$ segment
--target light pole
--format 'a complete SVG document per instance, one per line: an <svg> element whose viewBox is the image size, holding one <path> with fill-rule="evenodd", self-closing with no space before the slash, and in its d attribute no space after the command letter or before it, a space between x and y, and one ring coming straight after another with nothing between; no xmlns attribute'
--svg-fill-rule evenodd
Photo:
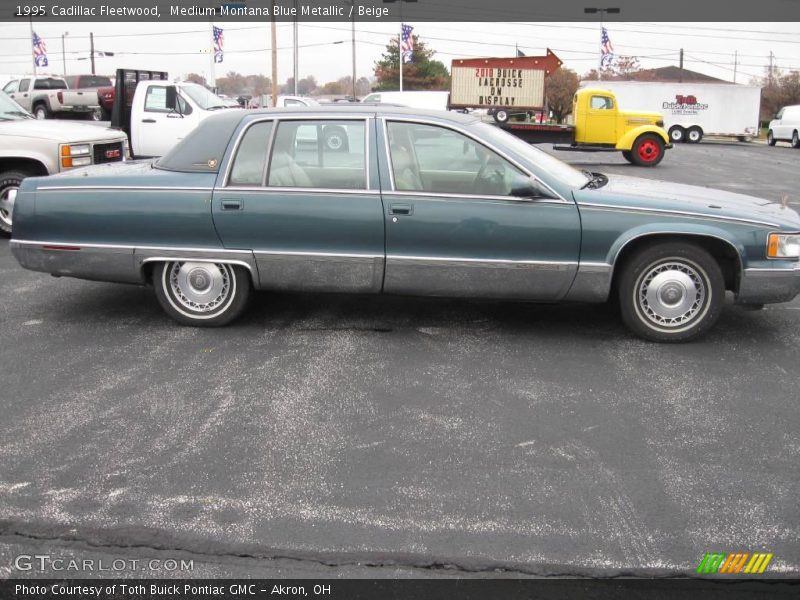
<svg viewBox="0 0 800 600"><path fill-rule="evenodd" d="M69 35L69 31L65 31L67 32L62 33L61 37L62 47L62 56L63 70L65 77L67 74L65 55L65 37Z"/></svg>
<svg viewBox="0 0 800 600"><path fill-rule="evenodd" d="M591 7L584 7L584 14L600 14L601 35L602 35L603 23L603 14L617 14L621 13L620 8L616 7L605 8ZM598 82L602 77L602 54L601 59L600 67L598 70Z"/></svg>

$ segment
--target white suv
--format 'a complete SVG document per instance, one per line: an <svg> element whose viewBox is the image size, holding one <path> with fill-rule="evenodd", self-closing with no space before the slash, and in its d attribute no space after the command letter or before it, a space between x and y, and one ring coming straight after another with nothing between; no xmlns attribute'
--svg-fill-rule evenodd
<svg viewBox="0 0 800 600"><path fill-rule="evenodd" d="M789 141L794 148L800 148L800 105L785 106L776 114L775 119L770 122L767 137L767 141L770 146L774 146L777 141Z"/></svg>

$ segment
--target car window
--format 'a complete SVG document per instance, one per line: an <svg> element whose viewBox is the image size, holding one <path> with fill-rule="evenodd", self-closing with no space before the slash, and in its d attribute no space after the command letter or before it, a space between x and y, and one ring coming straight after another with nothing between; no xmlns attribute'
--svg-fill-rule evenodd
<svg viewBox="0 0 800 600"><path fill-rule="evenodd" d="M8 94L17 92L19 83L19 81L12 81L8 83L5 86L2 91Z"/></svg>
<svg viewBox="0 0 800 600"><path fill-rule="evenodd" d="M21 79L19 85L19 91L22 92L28 91L30 80L31 79Z"/></svg>
<svg viewBox="0 0 800 600"><path fill-rule="evenodd" d="M263 184L269 138L273 125L272 121L266 121L257 123L249 127L243 137L236 154L227 185L248 185L259 186Z"/></svg>
<svg viewBox="0 0 800 600"><path fill-rule="evenodd" d="M110 78L102 76L97 76L94 75L82 77L80 83L80 87L84 88L101 87L105 87L113 85Z"/></svg>
<svg viewBox="0 0 800 600"><path fill-rule="evenodd" d="M309 187L333 189L366 189L365 120L284 120L279 123L273 146L268 174L268 185L282 187Z"/></svg>
<svg viewBox="0 0 800 600"><path fill-rule="evenodd" d="M389 122L388 127L390 158L396 191L416 191L446 194L450 193L478 195L510 196L512 191L529 181L529 177L498 154L468 136L447 128L433 125L407 122Z"/></svg>
<svg viewBox="0 0 800 600"><path fill-rule="evenodd" d="M602 96L591 96L590 107L593 109L613 109L613 101L611 98Z"/></svg>
<svg viewBox="0 0 800 600"><path fill-rule="evenodd" d="M144 110L147 112L173 112L167 106L167 86L150 86L147 90L145 98L145 105ZM191 108L181 96L177 94L176 99L180 113L186 115L191 114Z"/></svg>
<svg viewBox="0 0 800 600"><path fill-rule="evenodd" d="M306 105L302 102L298 100L294 99L284 99L284 106L304 106Z"/></svg>
<svg viewBox="0 0 800 600"><path fill-rule="evenodd" d="M67 85L65 81L59 79L47 78L43 78L34 80L34 90L39 90L67 89Z"/></svg>
<svg viewBox="0 0 800 600"><path fill-rule="evenodd" d="M64 78L66 82L69 89L75 89L78 80L77 76L67 76Z"/></svg>

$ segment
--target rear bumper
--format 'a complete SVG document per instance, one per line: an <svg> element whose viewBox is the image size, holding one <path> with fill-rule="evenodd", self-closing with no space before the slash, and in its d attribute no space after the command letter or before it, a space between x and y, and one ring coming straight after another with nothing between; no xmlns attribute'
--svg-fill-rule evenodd
<svg viewBox="0 0 800 600"><path fill-rule="evenodd" d="M749 268L744 270L736 300L739 304L758 304L788 302L795 298L800 292L800 263L796 263L792 268Z"/></svg>

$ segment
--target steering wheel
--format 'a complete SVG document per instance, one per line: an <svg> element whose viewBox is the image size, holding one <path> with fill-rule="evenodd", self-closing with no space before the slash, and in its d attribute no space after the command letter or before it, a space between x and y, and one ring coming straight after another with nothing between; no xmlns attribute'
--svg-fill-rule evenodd
<svg viewBox="0 0 800 600"><path fill-rule="evenodd" d="M490 159L479 170L473 182L472 188L475 192L492 195L505 195L507 192L505 184L505 167L502 162L496 159Z"/></svg>

